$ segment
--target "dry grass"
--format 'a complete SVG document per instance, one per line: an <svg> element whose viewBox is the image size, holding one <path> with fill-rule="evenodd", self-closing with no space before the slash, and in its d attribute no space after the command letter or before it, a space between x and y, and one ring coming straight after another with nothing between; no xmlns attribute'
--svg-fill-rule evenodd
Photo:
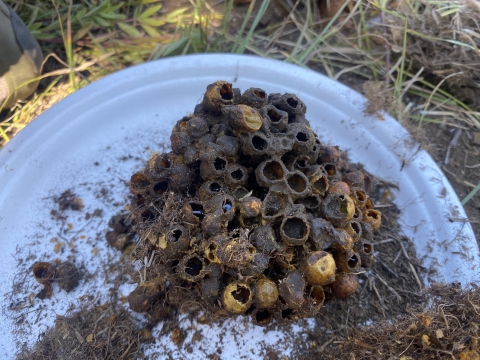
<svg viewBox="0 0 480 360"><path fill-rule="evenodd" d="M480 314L480 288L474 284L468 289L463 291L459 284L446 285L433 285L423 296L423 305L410 308L404 316L387 321L378 322L367 327L354 330L348 340L342 343L330 354L329 358L334 359L400 359L404 360L415 359L449 359L472 360L480 359L479 334Z"/></svg>
<svg viewBox="0 0 480 360"><path fill-rule="evenodd" d="M140 342L145 340L146 330L141 331L135 327L134 322L129 312L122 308L113 309L109 303L101 306L86 306L67 316L58 316L53 327L46 332L38 343L32 349L26 349L17 355L17 360L27 360L60 359L71 360L110 359L131 359L138 354Z"/></svg>

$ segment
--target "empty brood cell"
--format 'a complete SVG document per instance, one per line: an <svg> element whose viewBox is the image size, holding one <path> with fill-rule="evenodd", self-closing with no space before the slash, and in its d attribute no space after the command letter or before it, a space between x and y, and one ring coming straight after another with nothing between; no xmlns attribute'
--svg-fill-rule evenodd
<svg viewBox="0 0 480 360"><path fill-rule="evenodd" d="M234 93L231 84L227 82L223 81L216 81L216 82L207 86L207 90L203 98L203 102L202 103L205 109L206 110L215 113L220 113L223 106L229 105L233 105L234 101Z"/></svg>
<svg viewBox="0 0 480 360"><path fill-rule="evenodd" d="M249 106L255 108L260 109L264 107L268 100L268 99L267 95L265 91L259 88L248 88L243 94L240 99L241 103Z"/></svg>
<svg viewBox="0 0 480 360"><path fill-rule="evenodd" d="M291 121L295 120L295 116L301 116L305 115L306 111L306 105L294 94L290 94L271 94L269 97L269 102L276 107L288 113Z"/></svg>
<svg viewBox="0 0 480 360"><path fill-rule="evenodd" d="M242 134L240 136L240 146L242 151L245 155L249 155L253 157L257 157L261 156L265 154L269 151L270 146L269 145L269 138L264 133L258 132L253 133L249 132L250 133Z"/></svg>
<svg viewBox="0 0 480 360"><path fill-rule="evenodd" d="M263 107L261 113L265 126L265 130L274 133L282 132L286 129L288 122L288 113L279 109L272 105L268 105Z"/></svg>
<svg viewBox="0 0 480 360"><path fill-rule="evenodd" d="M270 222L282 217L291 207L291 203L290 198L286 194L281 191L277 191L271 188L270 190L262 203L261 210L262 218L268 222Z"/></svg>
<svg viewBox="0 0 480 360"><path fill-rule="evenodd" d="M199 189L198 190L198 196L201 201L206 201L215 196L225 192L226 189L225 186L221 180L210 180L203 182Z"/></svg>
<svg viewBox="0 0 480 360"><path fill-rule="evenodd" d="M241 314L245 312L250 306L252 302L253 294L251 289L249 285L245 283L232 283L227 285L223 293L223 303L226 309L230 312L236 314Z"/></svg>
<svg viewBox="0 0 480 360"><path fill-rule="evenodd" d="M285 216L281 224L280 229L280 236L282 241L286 244L296 246L304 244L308 238L310 230L310 226L304 214L295 214L297 215Z"/></svg>

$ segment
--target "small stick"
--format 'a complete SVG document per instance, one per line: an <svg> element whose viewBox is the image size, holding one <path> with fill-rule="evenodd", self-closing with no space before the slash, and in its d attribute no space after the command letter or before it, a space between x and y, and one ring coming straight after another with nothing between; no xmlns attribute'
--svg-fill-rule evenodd
<svg viewBox="0 0 480 360"><path fill-rule="evenodd" d="M458 143L459 138L462 132L462 129L456 129L455 133L452 139L449 144L445 158L444 163L445 165L449 163L450 157L450 153L452 148L455 148Z"/></svg>
<svg viewBox="0 0 480 360"><path fill-rule="evenodd" d="M410 267L417 282L419 286L419 289L422 290L422 285L415 269L413 265L409 262Z"/></svg>
<svg viewBox="0 0 480 360"><path fill-rule="evenodd" d="M396 240L392 239L386 239L388 240L383 240L378 242L374 242L373 245L377 245L387 243L393 242Z"/></svg>
<svg viewBox="0 0 480 360"><path fill-rule="evenodd" d="M409 265L414 276L419 286L420 290L422 290L422 284L414 267L410 261L410 257L409 257L403 244L400 240L398 241L401 247L403 252L409 263Z"/></svg>
<svg viewBox="0 0 480 360"><path fill-rule="evenodd" d="M385 75L386 73L385 81L386 91L388 91L389 86L390 82L390 78L389 74L390 70L390 46L387 39L387 30L385 24L386 23L385 16L385 12L383 8L382 7L381 14L381 19L383 34L385 42L386 55L385 60Z"/></svg>
<svg viewBox="0 0 480 360"><path fill-rule="evenodd" d="M397 263L396 262L399 258L402 252L400 249L393 262L393 263Z"/></svg>
<svg viewBox="0 0 480 360"><path fill-rule="evenodd" d="M400 302L402 299L402 298L393 288L388 285L387 281L382 278L379 274L375 274L375 275L390 291L396 296L398 301Z"/></svg>
<svg viewBox="0 0 480 360"><path fill-rule="evenodd" d="M372 281L372 285L375 292L377 296L382 307L382 311L384 318L385 316L385 310L388 310L388 308L384 303L383 299L380 295L375 285L374 281Z"/></svg>
<svg viewBox="0 0 480 360"><path fill-rule="evenodd" d="M381 265L385 267L391 274L398 278L398 275L392 270L382 261L378 258L377 257L377 261L379 261Z"/></svg>

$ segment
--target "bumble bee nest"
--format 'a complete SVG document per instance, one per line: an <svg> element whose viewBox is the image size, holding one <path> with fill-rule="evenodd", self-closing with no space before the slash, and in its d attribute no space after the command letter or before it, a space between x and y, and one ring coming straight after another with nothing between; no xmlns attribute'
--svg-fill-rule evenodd
<svg viewBox="0 0 480 360"><path fill-rule="evenodd" d="M347 298L356 291L359 268L370 266L373 257L372 234L381 224L381 213L374 209L367 193L370 181L367 175L360 171L349 172L341 178L335 167L342 153L335 146L322 146L305 117L306 105L294 94L269 94L258 88L250 88L242 94L228 82L218 81L208 86L201 103L195 107L194 113L178 121L170 136L172 151L154 155L143 170L132 175L129 186L133 195L130 208L135 229L140 236L140 242L134 254L144 265L138 286L129 296L129 304L134 311L147 313L156 320L162 318L170 307L180 307L188 303L199 304L204 311L216 317L250 315L258 325L266 325L274 319L283 322L314 316L327 300Z"/></svg>

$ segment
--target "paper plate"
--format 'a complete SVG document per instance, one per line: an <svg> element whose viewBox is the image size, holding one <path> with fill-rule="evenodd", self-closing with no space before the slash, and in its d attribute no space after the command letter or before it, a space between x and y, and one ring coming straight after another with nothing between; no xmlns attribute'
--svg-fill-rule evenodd
<svg viewBox="0 0 480 360"><path fill-rule="evenodd" d="M54 237L49 233L50 209L46 208L45 199L69 188L80 194L86 205L103 204L106 214L114 214L125 202L126 186L109 186L109 181L127 180L134 170L139 169L151 150L159 150L160 144L167 143L174 122L188 114L201 99L207 84L219 79L229 81L243 91L250 87L262 87L267 93L288 92L297 94L307 105L307 117L322 141L332 143L349 152L350 160L364 164L366 170L385 180L396 184L395 202L401 211L400 223L404 234L411 239L424 266L434 271L428 281L459 281L464 284L478 279L479 251L471 226L466 222L454 221L467 217L449 182L429 155L418 147L397 121L385 115L383 121L363 113L365 99L349 88L318 73L282 62L249 56L215 54L211 55L195 55L161 60L123 70L87 86L68 97L41 115L0 151L0 223L1 245L0 259L4 272L0 282L4 292L9 291L17 262L15 254L19 247L26 247L35 239ZM0 326L2 353L11 354L14 349L12 338L13 320L3 314ZM108 187L108 201L88 193L100 185Z"/></svg>

